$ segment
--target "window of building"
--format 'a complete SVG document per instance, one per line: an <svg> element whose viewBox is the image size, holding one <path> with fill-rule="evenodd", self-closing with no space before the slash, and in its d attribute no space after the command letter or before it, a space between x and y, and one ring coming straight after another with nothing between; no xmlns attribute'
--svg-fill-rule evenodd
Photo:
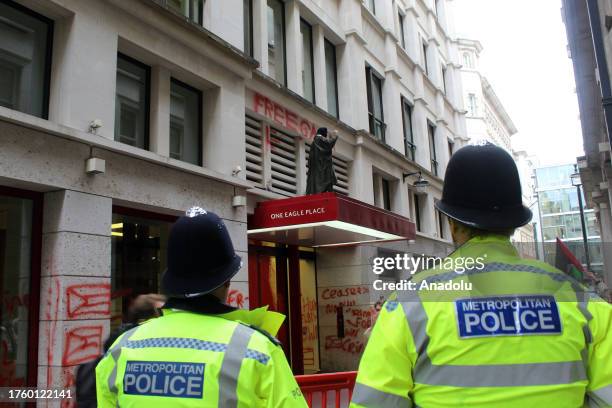
<svg viewBox="0 0 612 408"><path fill-rule="evenodd" d="M286 66L285 33L284 10L284 3L279 0L268 0L267 4L268 6L268 74L278 82L286 86Z"/></svg>
<svg viewBox="0 0 612 408"><path fill-rule="evenodd" d="M303 20L300 20L300 29L302 41L302 67L301 71L302 75L303 95L304 98L314 103L315 94L314 83L313 47L312 32L312 26Z"/></svg>
<svg viewBox="0 0 612 408"><path fill-rule="evenodd" d="M403 49L406 49L405 35L405 31L404 24L405 16L400 12L398 13L399 29L399 33L400 43Z"/></svg>
<svg viewBox="0 0 612 408"><path fill-rule="evenodd" d="M424 41L422 41L422 56L423 68L427 76L428 74L429 76L428 56L428 44Z"/></svg>
<svg viewBox="0 0 612 408"><path fill-rule="evenodd" d="M412 107L405 98L401 98L402 110L403 132L405 150L405 156L409 158L414 161L415 159L415 154L416 146L414 143L414 138L412 120Z"/></svg>
<svg viewBox="0 0 612 408"><path fill-rule="evenodd" d="M472 93L468 93L468 111L470 116L477 116L478 114L478 109L476 95Z"/></svg>
<svg viewBox="0 0 612 408"><path fill-rule="evenodd" d="M0 106L19 111L46 119L48 115L49 87L53 22L46 18L30 10L11 2L0 2Z"/></svg>
<svg viewBox="0 0 612 408"><path fill-rule="evenodd" d="M453 155L454 151L454 144L453 142L449 140L448 143L448 148L449 158Z"/></svg>
<svg viewBox="0 0 612 408"><path fill-rule="evenodd" d="M172 9L188 18L190 20L200 25L203 25L203 12L204 0L167 0L168 6Z"/></svg>
<svg viewBox="0 0 612 408"><path fill-rule="evenodd" d="M364 0L364 3L367 8L373 13L371 14L376 14L375 1L376 0Z"/></svg>
<svg viewBox="0 0 612 408"><path fill-rule="evenodd" d="M253 0L243 0L243 20L244 50L245 54L253 57L254 53L253 48Z"/></svg>
<svg viewBox="0 0 612 408"><path fill-rule="evenodd" d="M170 157L197 165L201 165L202 125L202 95L200 91L173 78L171 82L170 127Z"/></svg>
<svg viewBox="0 0 612 408"><path fill-rule="evenodd" d="M443 63L441 66L441 75L443 92L446 94L447 92L447 68L446 68Z"/></svg>
<svg viewBox="0 0 612 408"><path fill-rule="evenodd" d="M371 67L367 66L366 69L367 91L370 133L380 140L385 142L385 133L386 125L384 122L384 116L382 98L382 90L383 82L382 77L377 74Z"/></svg>
<svg viewBox="0 0 612 408"><path fill-rule="evenodd" d="M417 231L422 232L422 227L421 218L422 210L421 205L422 207L422 202L421 195L414 193L413 194L414 218L415 225Z"/></svg>
<svg viewBox="0 0 612 408"><path fill-rule="evenodd" d="M35 194L27 192L17 192L0 188L0 292L2 299L0 310L0 336L1 342L0 353L2 386L18 387L35 386L38 339L37 333L38 323L38 276L40 272L40 263L36 261L40 256L40 247L39 240L42 233L40 223L40 210L41 198L35 198Z"/></svg>
<svg viewBox="0 0 612 408"><path fill-rule="evenodd" d="M427 128L428 126L428 133L429 145L431 161L431 170L434 175L438 176L438 164L436 152L435 139L435 126L428 122Z"/></svg>
<svg viewBox="0 0 612 408"><path fill-rule="evenodd" d="M382 178L381 182L382 194L383 201L382 203L385 210L391 211L391 190L390 181L386 179Z"/></svg>
<svg viewBox="0 0 612 408"><path fill-rule="evenodd" d="M445 215L441 212L437 210L436 209L437 219L437 227L439 238L444 239L445 239Z"/></svg>
<svg viewBox="0 0 612 408"><path fill-rule="evenodd" d="M115 111L115 139L123 143L145 149L148 149L148 129L149 107L150 77L150 68L147 66L133 59L119 53L117 61L116 92Z"/></svg>
<svg viewBox="0 0 612 408"><path fill-rule="evenodd" d="M167 244L171 225L175 221L174 217L140 212L129 209L115 208L112 218L111 243L111 282L112 292L122 295L112 298L111 325L113 329L119 326L122 322L126 322L128 309L132 299L141 294L154 293L160 293L160 283L161 275L166 268Z"/></svg>
<svg viewBox="0 0 612 408"><path fill-rule="evenodd" d="M338 87L336 57L336 49L334 45L327 40L324 41L325 53L326 81L327 83L327 108L329 113L338 118L339 116Z"/></svg>
<svg viewBox="0 0 612 408"><path fill-rule="evenodd" d="M474 66L472 56L469 52L464 52L463 55L463 62L465 67L468 68L473 68Z"/></svg>

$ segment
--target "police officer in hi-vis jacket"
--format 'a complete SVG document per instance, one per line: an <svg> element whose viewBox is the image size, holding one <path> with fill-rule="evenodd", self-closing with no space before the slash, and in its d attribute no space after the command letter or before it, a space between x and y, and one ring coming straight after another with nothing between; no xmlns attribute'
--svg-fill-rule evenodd
<svg viewBox="0 0 612 408"><path fill-rule="evenodd" d="M229 282L241 267L241 258L235 254L231 240L223 221L215 214L194 206L172 226L168 243L168 268L162 279L162 289L168 297L160 317L152 319L126 332L116 340L96 368L97 400L100 407L307 407L281 347L271 333L276 334L285 317L264 308L249 311L236 309L225 304Z"/></svg>
<svg viewBox="0 0 612 408"><path fill-rule="evenodd" d="M449 217L453 240L459 246L439 267L413 275L414 290L398 291L385 303L376 322L361 360L351 404L352 408L405 407L497 407L612 407L612 307L570 277L546 263L520 257L510 241L513 230L531 221L532 213L522 203L519 176L515 163L506 151L489 143L460 148L452 157L447 168L442 199L436 203L437 209ZM447 283L448 290L436 290L437 284Z"/></svg>

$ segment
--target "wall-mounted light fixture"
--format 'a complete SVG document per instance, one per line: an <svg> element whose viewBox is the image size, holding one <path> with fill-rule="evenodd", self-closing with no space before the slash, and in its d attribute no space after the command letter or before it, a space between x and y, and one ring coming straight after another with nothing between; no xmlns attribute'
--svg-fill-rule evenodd
<svg viewBox="0 0 612 408"><path fill-rule="evenodd" d="M237 207L243 207L247 205L247 197L243 195L234 195L232 198L232 206L236 208Z"/></svg>
<svg viewBox="0 0 612 408"><path fill-rule="evenodd" d="M101 174L105 172L105 160L100 158L92 157L91 157L86 160L85 166L85 170L87 174L93 175L97 174Z"/></svg>
<svg viewBox="0 0 612 408"><path fill-rule="evenodd" d="M94 157L93 150L93 146L90 146L90 153L89 157L85 162L85 172L90 175L101 174L105 173L105 160L100 158Z"/></svg>
<svg viewBox="0 0 612 408"><path fill-rule="evenodd" d="M418 176L417 180L412 184L414 188L418 191L422 191L428 187L429 186L429 182L423 178L421 171L416 171L418 172L405 173L402 175L404 183L407 177L415 176Z"/></svg>

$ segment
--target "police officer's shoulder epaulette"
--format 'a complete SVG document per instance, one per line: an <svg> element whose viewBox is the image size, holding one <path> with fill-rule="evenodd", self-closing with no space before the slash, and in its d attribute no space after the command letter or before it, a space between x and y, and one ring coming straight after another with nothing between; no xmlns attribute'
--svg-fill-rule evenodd
<svg viewBox="0 0 612 408"><path fill-rule="evenodd" d="M265 330L259 327L252 325L251 325L244 323L240 323L262 334L263 335L275 345L280 347L281 343L276 337L275 337Z"/></svg>

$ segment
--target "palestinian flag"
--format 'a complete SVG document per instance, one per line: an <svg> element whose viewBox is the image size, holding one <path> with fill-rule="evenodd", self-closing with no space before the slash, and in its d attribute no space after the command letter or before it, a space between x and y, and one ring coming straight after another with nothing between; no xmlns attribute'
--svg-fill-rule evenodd
<svg viewBox="0 0 612 408"><path fill-rule="evenodd" d="M556 246L555 267L559 269L580 282L582 282L587 272L583 266L567 246L567 245L558 238L556 240Z"/></svg>

